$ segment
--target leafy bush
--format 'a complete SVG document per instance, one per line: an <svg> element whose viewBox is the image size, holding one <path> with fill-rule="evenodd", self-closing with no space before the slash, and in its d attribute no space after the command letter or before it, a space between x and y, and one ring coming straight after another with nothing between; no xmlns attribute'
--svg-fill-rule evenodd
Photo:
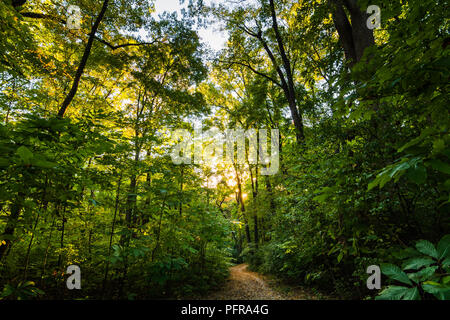
<svg viewBox="0 0 450 320"><path fill-rule="evenodd" d="M416 249L410 247L406 250L408 257L402 265L402 268L392 264L383 264L381 267L383 273L391 279L404 285L401 286L397 285L391 285L384 289L376 299L381 300L415 300L428 299L431 295L440 300L446 300L450 299L450 235L446 235L441 239L436 248L432 243L426 240L421 240L417 242Z"/></svg>
<svg viewBox="0 0 450 320"><path fill-rule="evenodd" d="M15 286L9 284L5 285L4 289L0 296L0 300L6 299L11 300L11 299L26 300L36 298L41 295L45 295L43 291L35 287L35 283L31 281L21 282Z"/></svg>

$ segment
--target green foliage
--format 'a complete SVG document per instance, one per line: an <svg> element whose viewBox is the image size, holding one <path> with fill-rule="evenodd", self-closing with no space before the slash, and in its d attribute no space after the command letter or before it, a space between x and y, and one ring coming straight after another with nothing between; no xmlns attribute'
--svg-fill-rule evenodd
<svg viewBox="0 0 450 320"><path fill-rule="evenodd" d="M411 248L408 253L409 258L403 263L403 269L391 264L385 264L381 266L382 273L391 279L402 283L409 286L403 286L391 285L386 288L375 298L379 300L420 300L426 298L431 295L440 300L446 300L450 299L450 276L448 275L450 271L449 261L450 255L449 247L450 243L450 234L443 237L438 243L437 248L430 242L426 240L421 240L416 243L416 247L417 251Z"/></svg>
<svg viewBox="0 0 450 320"><path fill-rule="evenodd" d="M297 96L297 105L305 123L305 140L300 144L295 143L293 126L283 89L277 82L286 66L281 57L268 5L228 6L224 4L210 9L215 18L223 17L230 35L228 46L220 55L220 60L235 62L217 64L210 95L212 100L224 106L216 115L249 126L279 127L281 134L282 158L280 172L263 183L269 196L265 205L258 202L248 202L245 213L251 236L242 250L242 257L251 264L253 269L274 274L293 282L317 286L344 298L359 298L373 295L365 286L367 266L385 261L397 262L395 255L400 246L410 245L423 238L416 251L428 256L410 262L408 267L423 271L419 278L431 274L435 265L429 262L439 259L439 250L429 245L450 231L449 208L449 123L448 96L449 71L448 20L439 8L445 1L402 2L398 1L381 1L383 28L374 32L375 46L367 48L363 60L349 68L334 26L327 1L274 1L280 26L279 35L289 55ZM424 293L412 286L416 283L404 270L391 266L387 272L407 287L390 289L394 298L414 298ZM254 239L253 211L264 219L264 233L257 248ZM247 181L247 190L255 192L254 186Z"/></svg>
<svg viewBox="0 0 450 320"><path fill-rule="evenodd" d="M0 43L0 288L4 288L3 298L12 299L61 299L111 298L119 299L170 298L198 295L223 282L227 276L229 256L229 222L203 197L198 197L205 176L191 167L183 170L173 165L168 152L171 141L163 130L183 121L193 114L200 116L209 110L198 87L208 74L199 37L188 20L169 16L156 20L152 13L152 2L111 0L106 15L101 22L74 98L63 118L56 115L80 63L91 28L90 20L82 18L81 30L68 30L65 24L67 8L62 5L50 5L37 1L30 1L23 7L13 8L10 1L0 1L0 15L3 22ZM78 264L82 270L83 292L69 291L65 288L66 266ZM75 1L84 16L96 17L100 11L101 3L89 1ZM33 279L45 293L36 288L28 279Z"/></svg>
<svg viewBox="0 0 450 320"><path fill-rule="evenodd" d="M29 300L45 294L43 291L35 287L35 283L31 281L23 282L18 283L15 287L8 284L4 287L3 291L0 296L0 300L16 300L14 299L23 300Z"/></svg>

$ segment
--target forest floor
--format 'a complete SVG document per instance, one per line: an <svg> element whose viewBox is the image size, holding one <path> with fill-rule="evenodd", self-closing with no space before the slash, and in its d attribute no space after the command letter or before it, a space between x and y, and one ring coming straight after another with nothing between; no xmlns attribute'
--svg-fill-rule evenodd
<svg viewBox="0 0 450 320"><path fill-rule="evenodd" d="M272 279L251 271L247 270L248 264L240 264L230 268L230 277L223 288L203 298L207 300L311 300L324 299L321 295L315 294L300 287L295 287L287 286L276 280Z"/></svg>

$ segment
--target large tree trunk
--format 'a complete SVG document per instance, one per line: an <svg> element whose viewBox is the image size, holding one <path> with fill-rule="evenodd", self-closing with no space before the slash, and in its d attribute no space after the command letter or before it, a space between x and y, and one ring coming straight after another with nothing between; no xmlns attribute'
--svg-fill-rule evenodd
<svg viewBox="0 0 450 320"><path fill-rule="evenodd" d="M330 0L330 5L333 17L334 24L339 35L339 40L344 50L346 60L351 68L362 59L365 49L375 44L373 30L368 29L366 23L369 17L369 15L359 7L356 0ZM349 13L349 17L345 10L346 8Z"/></svg>

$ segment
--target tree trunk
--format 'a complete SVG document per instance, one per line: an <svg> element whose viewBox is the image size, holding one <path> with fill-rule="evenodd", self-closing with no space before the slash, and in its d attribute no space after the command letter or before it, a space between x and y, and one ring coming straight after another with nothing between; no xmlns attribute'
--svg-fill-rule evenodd
<svg viewBox="0 0 450 320"><path fill-rule="evenodd" d="M22 203L24 198L24 194L20 193L19 194L15 201L11 207L11 213L9 217L8 216L8 221L4 231L0 239L4 241L4 244L0 243L0 262L7 251L10 247L12 243L11 237L13 236L15 229L17 223L22 209Z"/></svg>
<svg viewBox="0 0 450 320"><path fill-rule="evenodd" d="M120 190L122 178L122 173L119 177L117 189L116 193L115 206L113 220L111 228L111 232L109 241L108 254L106 263L105 272L104 278L102 286L102 296L104 296L105 292L106 284L108 276L109 270L109 264L110 266L109 260L111 253L113 238L115 230L115 228L116 220L120 202Z"/></svg>
<svg viewBox="0 0 450 320"><path fill-rule="evenodd" d="M60 246L61 252L59 253L58 260L58 267L61 267L62 259L62 250L64 247L64 242L65 228L65 224L67 221L65 217L65 206L63 210L62 224L61 231Z"/></svg>
<svg viewBox="0 0 450 320"><path fill-rule="evenodd" d="M27 250L25 264L25 268L23 278L25 281L27 277L28 268L29 264L29 258L31 250L31 249L35 235L37 226L39 222L40 216L40 211L38 211L38 214L36 218L32 232L32 234Z"/></svg>
<svg viewBox="0 0 450 320"><path fill-rule="evenodd" d="M330 0L330 4L334 23L337 31L339 35L339 39L345 53L345 58L351 68L362 59L365 49L375 44L374 38L372 30L368 29L366 23L369 16L366 12L361 10L358 5L356 0ZM344 6L350 14L350 20L345 11Z"/></svg>
<svg viewBox="0 0 450 320"><path fill-rule="evenodd" d="M245 214L245 205L243 199L242 191L242 187L240 177L237 170L236 165L234 167L235 169L236 177L238 188L237 199L238 203L240 206L242 215L244 220L247 242L249 244L251 243L251 239L250 230L247 218Z"/></svg>
<svg viewBox="0 0 450 320"><path fill-rule="evenodd" d="M153 262L155 258L158 247L159 248L162 223L162 219L164 212L166 196L165 195L162 203L159 220L157 234L156 243L154 248L152 252L151 261Z"/></svg>
<svg viewBox="0 0 450 320"><path fill-rule="evenodd" d="M272 21L272 27L275 33L276 40L283 64L285 76L279 69L278 72L281 79L283 90L288 101L291 114L296 130L296 137L297 143L301 144L305 140L303 121L301 112L299 112L297 105L295 88L291 64L288 56L286 52L282 37L279 28L276 13L275 7L274 0L270 0L270 5Z"/></svg>
<svg viewBox="0 0 450 320"><path fill-rule="evenodd" d="M179 213L180 217L182 217L183 201L183 192L184 174L184 169L183 165L181 165L181 169L180 186L180 194L179 209Z"/></svg>

